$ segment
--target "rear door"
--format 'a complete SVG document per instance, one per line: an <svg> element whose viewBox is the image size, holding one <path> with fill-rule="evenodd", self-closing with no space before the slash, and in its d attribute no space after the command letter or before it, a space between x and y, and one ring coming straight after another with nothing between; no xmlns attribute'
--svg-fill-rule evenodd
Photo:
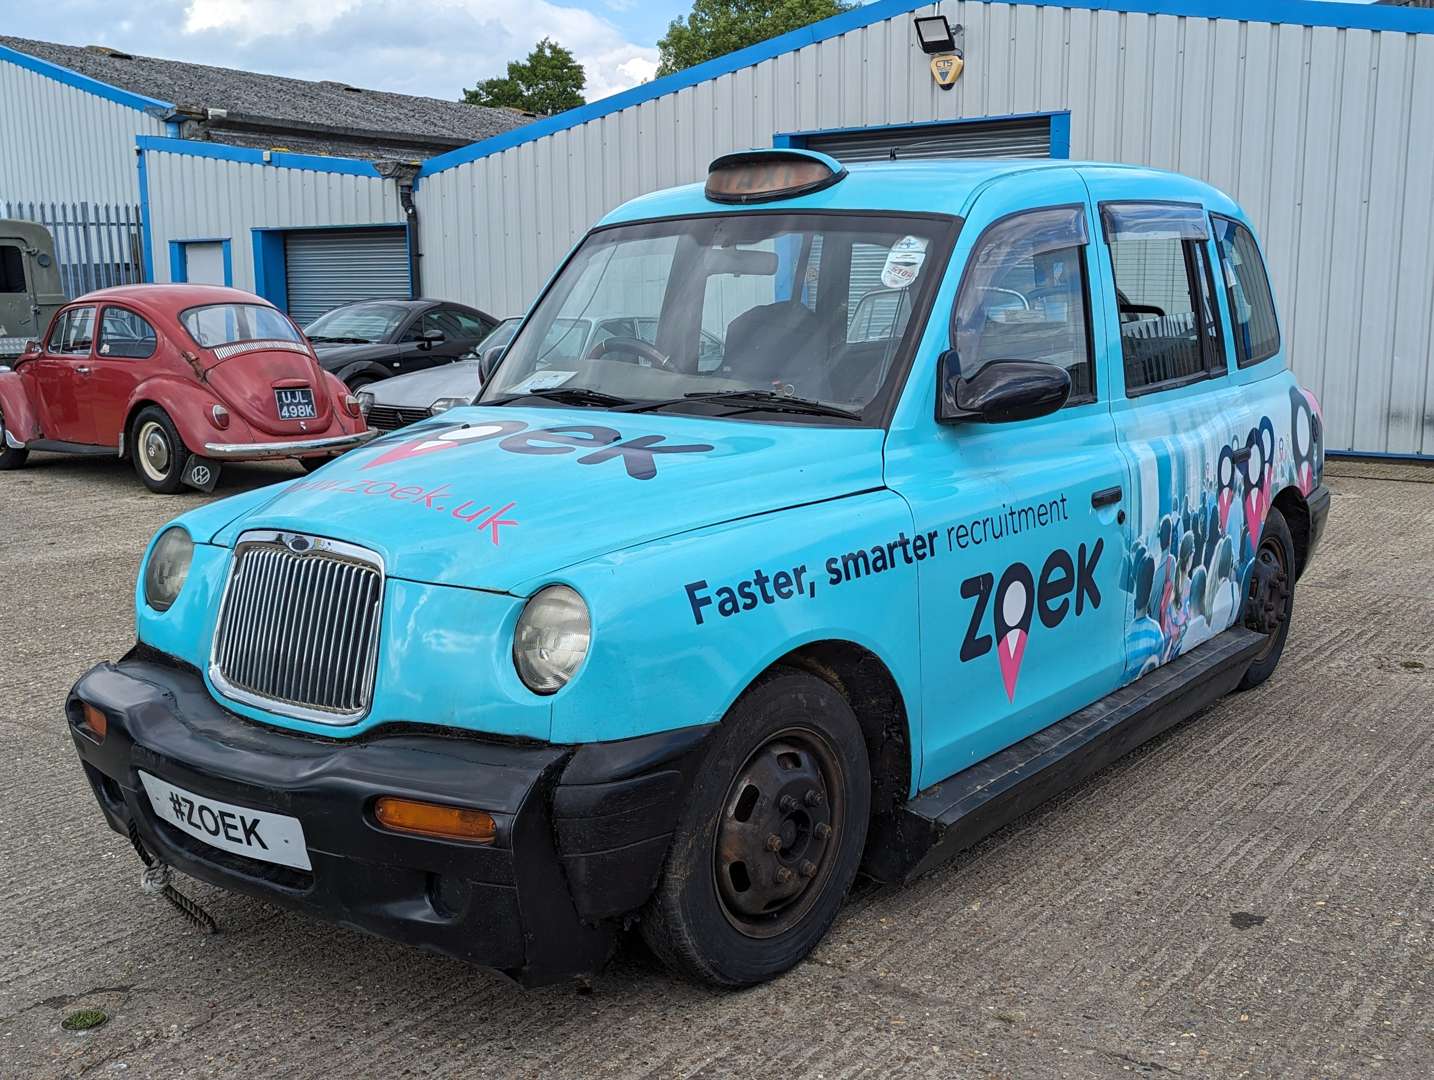
<svg viewBox="0 0 1434 1080"><path fill-rule="evenodd" d="M1215 286L1216 259L1207 213L1197 198L1171 201L1166 193L1130 188L1131 180L1090 180L1102 219L1096 243L1106 308L1114 313L1104 328L1117 380L1112 408L1117 434L1128 465L1132 535L1124 559L1129 597L1124 681L1133 680L1229 628L1240 611L1247 517L1264 518L1257 494L1247 501L1246 475L1265 477L1273 452L1273 434L1261 432L1232 381Z"/></svg>
<svg viewBox="0 0 1434 1080"><path fill-rule="evenodd" d="M990 362L1009 359L1041 360L1068 368L1074 391L1068 405L1053 414L1021 422L935 424L928 436L888 444L888 481L910 504L914 520L911 557L918 561L923 691L923 785L944 779L1116 689L1123 669L1124 606L1120 592L1125 462L1116 444L1102 359L1090 331L1101 307L1090 295L1092 211L1077 173L1040 172L1011 178L978 197L962 229L951 265L964 268L954 314L934 312L931 319L950 322L963 376L969 377Z"/></svg>

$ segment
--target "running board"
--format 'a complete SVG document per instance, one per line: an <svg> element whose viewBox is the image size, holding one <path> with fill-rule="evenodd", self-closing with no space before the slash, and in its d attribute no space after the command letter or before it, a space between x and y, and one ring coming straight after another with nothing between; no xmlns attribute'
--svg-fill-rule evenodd
<svg viewBox="0 0 1434 1080"><path fill-rule="evenodd" d="M898 883L911 881L1147 741L1214 703L1236 686L1267 638L1240 626L1227 631L1091 705L923 791L891 815L874 819L863 870L881 882Z"/></svg>
<svg viewBox="0 0 1434 1080"><path fill-rule="evenodd" d="M87 456L116 456L115 446L76 443L61 440L35 439L25 444L26 448L33 451L44 451Z"/></svg>

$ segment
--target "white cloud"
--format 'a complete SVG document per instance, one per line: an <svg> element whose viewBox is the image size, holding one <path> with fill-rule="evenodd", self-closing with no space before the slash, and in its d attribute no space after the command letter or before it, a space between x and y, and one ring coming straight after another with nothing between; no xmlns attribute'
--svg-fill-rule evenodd
<svg viewBox="0 0 1434 1080"><path fill-rule="evenodd" d="M195 46L223 46L227 58L204 57L210 62L246 66L307 78L338 78L365 86L452 99L482 78L503 73L509 60L522 58L542 37L549 37L571 50L585 69L589 101L629 88L653 76L658 50L628 42L612 23L585 9L536 0L185 0L181 36Z"/></svg>

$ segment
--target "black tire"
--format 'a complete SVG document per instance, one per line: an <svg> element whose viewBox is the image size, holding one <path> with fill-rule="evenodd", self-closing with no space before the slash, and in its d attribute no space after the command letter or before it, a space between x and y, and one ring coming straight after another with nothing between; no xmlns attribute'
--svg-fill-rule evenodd
<svg viewBox="0 0 1434 1080"><path fill-rule="evenodd" d="M168 414L157 406L147 406L136 415L130 428L128 445L132 462L136 473L149 490L162 494L175 494L181 489L184 468L190 452L185 446Z"/></svg>
<svg viewBox="0 0 1434 1080"><path fill-rule="evenodd" d="M376 377L370 374L360 374L345 381L350 393L356 395L365 387L380 380Z"/></svg>
<svg viewBox="0 0 1434 1080"><path fill-rule="evenodd" d="M25 463L30 452L26 449L16 449L8 446L4 438L5 429L3 412L0 412L0 470L8 470L21 468Z"/></svg>
<svg viewBox="0 0 1434 1080"><path fill-rule="evenodd" d="M1281 512L1272 506L1268 513L1261 531L1244 608L1244 625L1267 634L1267 641L1236 687L1241 691L1251 689L1265 682L1275 671L1287 639L1294 608L1296 554L1291 533Z"/></svg>
<svg viewBox="0 0 1434 1080"><path fill-rule="evenodd" d="M857 873L869 822L871 786L867 753L860 726L846 700L828 683L806 672L784 668L755 683L733 706L712 737L679 820L660 880L640 923L643 939L670 969L708 983L730 987L746 986L772 979L801 961L828 931Z"/></svg>

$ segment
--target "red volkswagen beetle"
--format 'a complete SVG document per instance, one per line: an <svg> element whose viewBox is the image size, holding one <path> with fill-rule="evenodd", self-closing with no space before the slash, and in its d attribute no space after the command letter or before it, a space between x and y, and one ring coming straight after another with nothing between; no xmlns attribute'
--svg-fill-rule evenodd
<svg viewBox="0 0 1434 1080"><path fill-rule="evenodd" d="M222 462L292 457L309 469L369 438L358 404L343 383L320 367L309 344L285 314L257 296L230 288L187 284L126 286L93 291L58 310L43 343L31 343L10 369L0 367L0 469L20 467L31 449L130 458L140 479L154 492L174 493L184 484L212 491Z"/></svg>

